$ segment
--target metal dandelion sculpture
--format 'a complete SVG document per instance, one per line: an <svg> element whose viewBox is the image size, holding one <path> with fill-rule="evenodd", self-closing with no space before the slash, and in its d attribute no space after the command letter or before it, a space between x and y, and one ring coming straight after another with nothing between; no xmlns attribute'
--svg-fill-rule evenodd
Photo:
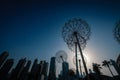
<svg viewBox="0 0 120 80"><path fill-rule="evenodd" d="M70 20L66 23L65 24L62 30L62 35L64 40L70 49L75 51L76 61L77 63L77 50L78 52L77 48L78 46L80 54L82 59L84 68L86 73L86 75L88 75L87 66L86 65L82 51L82 49L84 49L86 45L87 39L88 41L91 34L91 31L89 26L87 22L81 19L74 18ZM77 67L77 64L76 65Z"/></svg>
<svg viewBox="0 0 120 80"><path fill-rule="evenodd" d="M120 44L120 19L116 24L115 28L114 29L114 36L118 43Z"/></svg>
<svg viewBox="0 0 120 80"><path fill-rule="evenodd" d="M61 63L66 61L67 59L67 53L65 51L61 50L57 52L56 55L56 59L58 63Z"/></svg>
<svg viewBox="0 0 120 80"><path fill-rule="evenodd" d="M74 42L76 41L75 37L77 36L78 40L81 45L81 48L84 49L86 45L86 41L89 40L89 37L91 33L90 28L86 21L85 21L81 19L79 19L75 18L70 20L66 23L65 24L62 30L62 35L64 40L68 45L71 50L71 47L75 48L72 46L74 46Z"/></svg>
<svg viewBox="0 0 120 80"><path fill-rule="evenodd" d="M57 59L58 63L62 63L62 80L67 80L68 76L67 78L68 74L68 70L69 68L68 67L68 63L66 62L67 58L67 53L65 51L61 50L57 52L56 55L56 61Z"/></svg>

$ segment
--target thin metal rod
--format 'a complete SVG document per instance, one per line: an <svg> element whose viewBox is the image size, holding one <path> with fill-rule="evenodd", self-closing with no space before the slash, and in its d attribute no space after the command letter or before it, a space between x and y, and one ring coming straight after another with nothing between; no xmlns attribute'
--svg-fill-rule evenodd
<svg viewBox="0 0 120 80"><path fill-rule="evenodd" d="M77 52L77 42L75 42L75 53L76 65L76 73L78 79L79 77L78 65Z"/></svg>
<svg viewBox="0 0 120 80"><path fill-rule="evenodd" d="M83 64L85 71L86 74L88 78L88 80L90 80L89 77L86 64L84 58L80 44L76 33L75 35L76 39L80 53L83 63Z"/></svg>
<svg viewBox="0 0 120 80"><path fill-rule="evenodd" d="M81 64L81 60L79 58L79 64L81 76L82 78L82 69Z"/></svg>
<svg viewBox="0 0 120 80"><path fill-rule="evenodd" d="M59 57L62 59L63 63L64 61L64 60L62 56Z"/></svg>

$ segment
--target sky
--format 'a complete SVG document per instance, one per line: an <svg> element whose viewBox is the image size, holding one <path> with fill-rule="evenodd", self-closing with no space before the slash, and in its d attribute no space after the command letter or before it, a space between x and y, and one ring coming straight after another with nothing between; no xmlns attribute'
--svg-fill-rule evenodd
<svg viewBox="0 0 120 80"><path fill-rule="evenodd" d="M11 1L7 0L5 1L0 1L0 52L1 54L4 50L9 52L9 58L14 58L16 64L19 59L26 57L28 59L32 60L32 61L37 58L40 60L45 60L50 63L50 58L56 54L59 50L63 50L68 53L68 58L67 60L69 63L70 68L75 68L75 66L73 63L73 59L74 53L69 50L66 44L63 39L62 34L62 28L67 21L73 18L80 18L87 21L87 22L90 26L91 30L91 34L90 38L87 42L86 48L83 51L87 58L87 63L88 69L93 67L92 66L92 62L101 64L103 60L107 60L111 59L116 60L118 55L120 54L120 46L116 40L114 39L113 30L115 26L115 24L120 18L120 1L118 0L55 0L43 0L37 1L33 0L25 0ZM102 72L103 74L111 76L110 71L109 73L108 69L103 67ZM61 64L57 63L56 62L57 68L57 74L58 74L60 70ZM111 67L115 75L117 74L113 67Z"/></svg>

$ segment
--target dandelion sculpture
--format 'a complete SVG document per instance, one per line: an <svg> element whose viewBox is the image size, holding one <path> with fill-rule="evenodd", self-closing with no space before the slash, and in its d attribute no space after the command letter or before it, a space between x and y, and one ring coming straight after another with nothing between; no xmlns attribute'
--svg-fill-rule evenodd
<svg viewBox="0 0 120 80"><path fill-rule="evenodd" d="M65 24L62 30L62 36L64 40L70 49L75 50L75 55L77 55L77 46L79 49L79 50L83 63L84 68L87 76L88 76L88 73L86 64L83 56L82 49L84 49L86 45L87 40L89 40L89 35L90 37L91 32L90 28L87 22L81 19L74 18L70 20L66 23ZM77 60L77 56L76 57L76 62Z"/></svg>
<svg viewBox="0 0 120 80"><path fill-rule="evenodd" d="M65 51L61 50L57 52L56 55L56 61L57 59L58 63L62 63L62 72L63 76L62 74L62 80L67 80L68 78L68 73L69 69L68 71L69 67L68 69L68 63L66 62L67 58L67 53Z"/></svg>
<svg viewBox="0 0 120 80"><path fill-rule="evenodd" d="M67 53L65 51L61 50L57 52L56 55L56 59L58 63L61 63L66 61L67 59Z"/></svg>
<svg viewBox="0 0 120 80"><path fill-rule="evenodd" d="M115 28L114 29L114 36L118 43L120 44L120 19L116 24Z"/></svg>

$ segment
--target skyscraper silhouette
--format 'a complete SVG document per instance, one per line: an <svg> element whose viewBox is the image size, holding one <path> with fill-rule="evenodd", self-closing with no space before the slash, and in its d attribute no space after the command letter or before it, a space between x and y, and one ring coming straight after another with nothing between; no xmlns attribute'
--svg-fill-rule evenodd
<svg viewBox="0 0 120 80"><path fill-rule="evenodd" d="M119 56L118 56L116 61L119 68L120 68L120 53Z"/></svg>
<svg viewBox="0 0 120 80"><path fill-rule="evenodd" d="M29 78L31 80L37 80L39 76L40 63L39 65L38 63L38 59L35 59L33 64L31 70Z"/></svg>
<svg viewBox="0 0 120 80"><path fill-rule="evenodd" d="M20 80L27 80L29 76L28 71L30 67L31 63L31 61L29 59L26 65L21 73L20 78Z"/></svg>
<svg viewBox="0 0 120 80"><path fill-rule="evenodd" d="M120 69L116 62L115 61L111 59L112 60L110 60L116 71L119 75L120 77Z"/></svg>
<svg viewBox="0 0 120 80"><path fill-rule="evenodd" d="M0 73L0 80L6 80L7 78L8 73L12 66L14 62L14 60L12 59L8 59L2 67L1 66Z"/></svg>
<svg viewBox="0 0 120 80"><path fill-rule="evenodd" d="M62 80L68 80L68 77L69 65L67 62L63 62L62 65Z"/></svg>
<svg viewBox="0 0 120 80"><path fill-rule="evenodd" d="M50 63L49 73L48 80L56 80L56 62L55 57L52 57Z"/></svg>
<svg viewBox="0 0 120 80"><path fill-rule="evenodd" d="M10 79L13 80L18 80L20 76L22 71L23 71L24 66L26 62L26 58L22 59L20 59L17 65L13 71L13 72Z"/></svg>
<svg viewBox="0 0 120 80"><path fill-rule="evenodd" d="M8 56L9 55L8 52L4 51L0 56L0 68L1 66Z"/></svg>
<svg viewBox="0 0 120 80"><path fill-rule="evenodd" d="M38 80L47 80L47 76L48 68L48 63L47 62L43 60L44 61L40 61L40 65L38 77Z"/></svg>

